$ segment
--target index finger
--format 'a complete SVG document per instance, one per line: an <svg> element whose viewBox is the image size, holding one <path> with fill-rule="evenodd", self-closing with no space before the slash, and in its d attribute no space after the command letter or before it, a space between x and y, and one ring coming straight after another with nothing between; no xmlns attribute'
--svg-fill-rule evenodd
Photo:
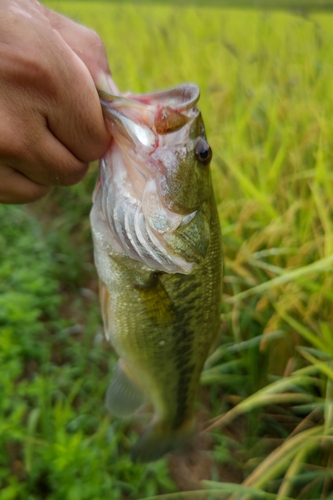
<svg viewBox="0 0 333 500"><path fill-rule="evenodd" d="M54 32L55 46L53 56L54 66L51 70L55 90L47 101L44 113L49 129L57 139L69 149L78 160L88 162L102 157L107 150L110 140L110 136L106 128L99 99L94 82L87 68L75 53L70 49L57 32Z"/></svg>

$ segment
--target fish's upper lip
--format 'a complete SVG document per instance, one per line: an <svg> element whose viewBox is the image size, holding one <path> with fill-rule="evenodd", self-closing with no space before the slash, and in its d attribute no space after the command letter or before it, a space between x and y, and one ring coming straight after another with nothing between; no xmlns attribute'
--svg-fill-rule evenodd
<svg viewBox="0 0 333 500"><path fill-rule="evenodd" d="M198 85L191 83L184 83L165 90L152 93L140 94L131 94L130 96L133 100L147 104L156 105L166 105L180 112L188 110L195 106L200 96L200 91Z"/></svg>
<svg viewBox="0 0 333 500"><path fill-rule="evenodd" d="M103 91L99 90L98 91L99 96L102 101L111 102L115 105L133 105L133 101L143 106L152 105L152 106L161 105L169 106L179 112L186 111L195 106L200 96L200 91L198 85L191 83L184 83L177 86L161 91L143 94L129 94L118 96L113 95Z"/></svg>

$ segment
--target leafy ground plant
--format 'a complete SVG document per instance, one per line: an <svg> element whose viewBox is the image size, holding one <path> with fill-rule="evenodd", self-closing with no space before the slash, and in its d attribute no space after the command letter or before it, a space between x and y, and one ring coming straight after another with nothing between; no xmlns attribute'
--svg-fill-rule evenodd
<svg viewBox="0 0 333 500"><path fill-rule="evenodd" d="M21 208L0 206L0 216L2 223L0 241L0 327L1 331L0 342L0 499L106 499L136 498L137 494L145 495L173 489L173 485L167 474L165 461L146 468L131 463L126 452L131 445L131 434L125 437L126 423L112 423L104 410L103 400L113 363L109 346L102 341L96 295L93 290L80 287L80 280L75 272L71 273L74 245L66 240L55 243L54 238L32 214ZM72 232L77 223L73 212Z"/></svg>
<svg viewBox="0 0 333 500"><path fill-rule="evenodd" d="M109 419L102 404L114 360L110 346L102 341L88 220L94 172L73 189L58 190L29 210L2 208L0 275L1 375L0 465L1 499L149 499L270 499L315 500L333 498L332 465L333 402L332 285L332 141L332 18L330 14L260 12L159 5L147 6L84 1L47 3L51 6L96 29L104 39L116 82L122 90L149 91L187 81L198 82L202 93L200 103L213 152L213 178L222 228L225 254L225 275L221 317L222 333L221 344L208 360L202 378L200 425L202 451L187 459L172 457L147 467L130 464L127 454L138 427Z"/></svg>

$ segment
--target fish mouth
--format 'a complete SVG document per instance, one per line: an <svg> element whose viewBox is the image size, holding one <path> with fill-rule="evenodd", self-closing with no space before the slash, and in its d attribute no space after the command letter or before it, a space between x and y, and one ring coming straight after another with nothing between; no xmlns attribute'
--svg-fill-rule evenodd
<svg viewBox="0 0 333 500"><path fill-rule="evenodd" d="M180 112L185 112L194 107L198 101L200 96L200 91L198 85L191 83L184 83L175 87L154 93L140 94L128 94L127 96L136 101L149 105L162 105L170 107Z"/></svg>
<svg viewBox="0 0 333 500"><path fill-rule="evenodd" d="M147 181L149 177L154 176L156 172L150 161L150 157L158 148L162 149L188 143L191 135L191 143L193 148L192 124L196 122L200 114L196 104L200 96L200 91L198 85L191 83L184 83L166 90L144 94L136 94L114 95L102 91L98 91L103 112L107 127L112 136L124 153L130 160L135 170Z"/></svg>
<svg viewBox="0 0 333 500"><path fill-rule="evenodd" d="M103 91L98 90L98 92L102 105L107 105L110 103L115 106L133 106L133 101L143 104L145 106L155 106L162 105L170 107L180 112L185 112L194 107L198 101L200 96L200 91L198 85L191 83L184 83L165 90L152 93L136 94L127 93L120 96L113 95Z"/></svg>
<svg viewBox="0 0 333 500"><path fill-rule="evenodd" d="M103 111L107 120L116 120L119 125L119 120L125 122L129 120L136 124L135 131L133 125L129 135L136 135L143 138L146 145L153 143L152 137L148 138L147 127L156 135L163 135L178 131L192 119L197 116L198 112L196 105L200 96L200 91L197 85L190 83L185 83L169 89L153 93L141 94L127 94L119 96L109 94L103 91L98 91ZM125 123L125 127L128 128L128 123ZM142 131L137 127L141 127Z"/></svg>

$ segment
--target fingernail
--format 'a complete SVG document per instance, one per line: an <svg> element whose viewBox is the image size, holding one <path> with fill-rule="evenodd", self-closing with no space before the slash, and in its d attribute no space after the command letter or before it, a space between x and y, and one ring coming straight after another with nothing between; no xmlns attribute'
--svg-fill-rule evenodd
<svg viewBox="0 0 333 500"><path fill-rule="evenodd" d="M101 90L105 92L110 93L113 95L120 95L120 92L113 80L111 76L104 73L102 73L98 76L96 84L98 90Z"/></svg>

